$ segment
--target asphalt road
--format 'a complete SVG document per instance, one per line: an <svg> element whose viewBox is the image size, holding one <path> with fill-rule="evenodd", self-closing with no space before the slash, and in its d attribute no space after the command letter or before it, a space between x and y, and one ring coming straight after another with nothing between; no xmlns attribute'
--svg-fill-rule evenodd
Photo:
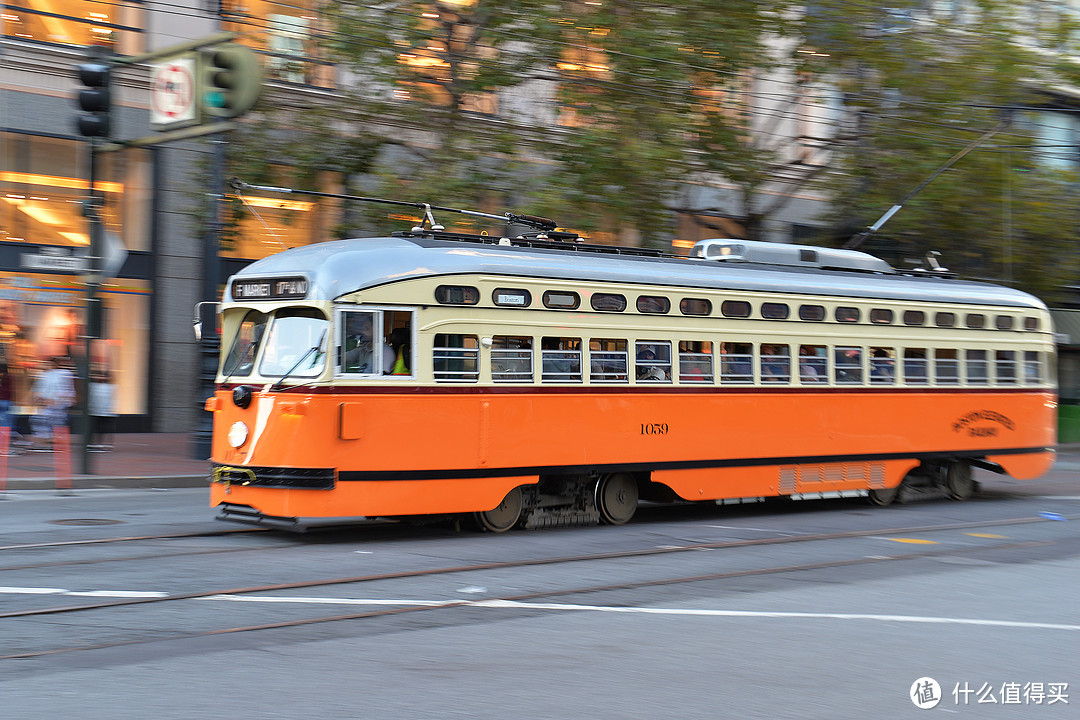
<svg viewBox="0 0 1080 720"><path fill-rule="evenodd" d="M0 716L14 718L487 718L882 718L945 715L1030 718L1080 717L1080 476L1078 459L1066 455L1047 478L1025 484L981 473L983 493L965 504L927 497L881 510L854 499L723 507L644 507L627 526L478 534L446 525L421 527L387 524L298 535L248 529L215 521L204 490L87 490L64 496L46 490L9 493L0 505Z"/></svg>

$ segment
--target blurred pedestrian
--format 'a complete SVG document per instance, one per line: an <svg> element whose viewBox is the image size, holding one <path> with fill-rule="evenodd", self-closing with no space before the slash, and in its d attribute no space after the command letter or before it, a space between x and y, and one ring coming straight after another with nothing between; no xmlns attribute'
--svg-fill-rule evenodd
<svg viewBox="0 0 1080 720"><path fill-rule="evenodd" d="M112 436L115 431L116 414L115 409L115 389L107 370L99 370L92 375L89 391L89 405L92 427L89 449L95 452L105 452L113 449Z"/></svg>
<svg viewBox="0 0 1080 720"><path fill-rule="evenodd" d="M10 409L13 398L13 380L10 374L6 359L0 359L0 427L12 428Z"/></svg>
<svg viewBox="0 0 1080 720"><path fill-rule="evenodd" d="M72 372L65 365L63 357L55 356L49 362L49 366L40 376L34 386L34 396L37 412L31 417L31 423L36 451L51 452L56 428L66 423L68 419L68 411L75 399L75 390Z"/></svg>

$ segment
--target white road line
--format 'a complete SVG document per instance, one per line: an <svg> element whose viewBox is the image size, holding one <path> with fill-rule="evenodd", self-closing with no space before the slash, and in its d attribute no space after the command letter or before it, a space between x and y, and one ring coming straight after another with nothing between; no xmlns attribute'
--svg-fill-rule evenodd
<svg viewBox="0 0 1080 720"><path fill-rule="evenodd" d="M791 532L772 529L737 526L719 525L705 525L704 527L723 529L730 529L744 531L748 531L768 533L772 533L784 536L795 536L808 534L805 532Z"/></svg>
<svg viewBox="0 0 1080 720"><path fill-rule="evenodd" d="M564 611L586 611L637 614L757 618L867 620L924 624L947 624L1080 631L1080 624L1069 624L940 617L865 614L722 610L682 608L642 608L545 603L525 603L497 600L471 602L471 606L495 608L541 609Z"/></svg>
<svg viewBox="0 0 1080 720"><path fill-rule="evenodd" d="M685 608L659 608L585 605L554 603L529 603L503 600L449 601L430 601L397 599L297 597L277 596L267 597L224 595L217 595L204 598L243 602L364 605L396 605L433 607L454 606L499 609L518 609L564 611L585 611L632 614L683 616L748 618L862 620L922 624L941 624L1080 631L1080 624L1073 624L943 617L843 613L720 610Z"/></svg>
<svg viewBox="0 0 1080 720"><path fill-rule="evenodd" d="M106 590L82 591L72 591L64 589L52 588L17 587L0 587L0 594L55 595L90 597L146 598L169 597L167 592L142 591Z"/></svg>
<svg viewBox="0 0 1080 720"><path fill-rule="evenodd" d="M17 587L0 587L0 593L5 594L33 594L37 595L46 594L65 594L67 591L63 589L51 588L39 588Z"/></svg>
<svg viewBox="0 0 1080 720"><path fill-rule="evenodd" d="M148 591L99 590L94 591L75 591L65 592L64 594L70 596L95 597L136 598L164 598L170 595L164 592Z"/></svg>
<svg viewBox="0 0 1080 720"><path fill-rule="evenodd" d="M447 607L454 606L493 609L514 609L654 615L675 616L741 618L855 620L914 624L959 625L1029 629L1080 631L1080 624L1054 623L949 617L848 613L723 610L716 609L607 606L555 603L532 603L502 600L437 600L271 596L219 594L197 599L253 603L311 604L332 605ZM56 588L0 587L0 594L66 595L70 596L143 598L168 597L168 593L148 591L99 590L95 591L72 591Z"/></svg>

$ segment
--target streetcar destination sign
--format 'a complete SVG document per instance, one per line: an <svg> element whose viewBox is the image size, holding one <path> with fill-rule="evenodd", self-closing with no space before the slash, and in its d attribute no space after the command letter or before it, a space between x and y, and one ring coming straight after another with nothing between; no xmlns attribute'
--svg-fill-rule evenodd
<svg viewBox="0 0 1080 720"><path fill-rule="evenodd" d="M238 300L302 299L307 296L308 280L303 277L288 277L286 278L238 279L233 281L231 291L233 299Z"/></svg>

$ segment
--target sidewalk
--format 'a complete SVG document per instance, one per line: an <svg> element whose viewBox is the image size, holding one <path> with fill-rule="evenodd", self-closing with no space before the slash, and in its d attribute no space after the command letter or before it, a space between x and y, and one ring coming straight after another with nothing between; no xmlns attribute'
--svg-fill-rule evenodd
<svg viewBox="0 0 1080 720"><path fill-rule="evenodd" d="M7 465L6 482L7 490L63 488L65 466L69 469L70 487L78 489L135 487L148 488L202 487L209 485L209 461L194 459L194 438L189 433L141 433L137 434L115 434L113 451L91 453L89 457L91 475L81 475L81 438L77 434L71 437L70 457L65 459L61 453L30 452L0 458L0 471L5 460ZM3 473L0 472L0 490L3 490Z"/></svg>

